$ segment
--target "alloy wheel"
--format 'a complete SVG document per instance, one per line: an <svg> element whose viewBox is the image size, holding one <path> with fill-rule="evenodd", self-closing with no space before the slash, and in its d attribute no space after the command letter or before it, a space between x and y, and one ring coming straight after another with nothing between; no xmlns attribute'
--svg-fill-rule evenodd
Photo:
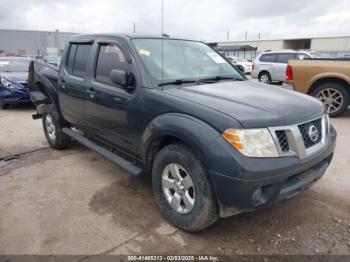
<svg viewBox="0 0 350 262"><path fill-rule="evenodd" d="M262 76L261 74L260 81L261 82L267 84L269 83L269 76L265 74L263 74Z"/></svg>
<svg viewBox="0 0 350 262"><path fill-rule="evenodd" d="M162 173L162 184L163 192L167 201L172 208L181 214L186 214L190 212L193 208L195 203L195 191L193 182L191 177L187 171L181 166L175 163L169 163L164 169Z"/></svg>
<svg viewBox="0 0 350 262"><path fill-rule="evenodd" d="M332 88L326 88L317 93L316 98L317 98L323 103L326 105L328 112L328 113L332 113L336 112L342 108L344 102L344 98L342 94L336 89Z"/></svg>
<svg viewBox="0 0 350 262"><path fill-rule="evenodd" d="M45 121L47 133L50 139L50 140L55 141L56 137L56 130L55 125L53 121L52 117L49 113L48 115L47 113Z"/></svg>

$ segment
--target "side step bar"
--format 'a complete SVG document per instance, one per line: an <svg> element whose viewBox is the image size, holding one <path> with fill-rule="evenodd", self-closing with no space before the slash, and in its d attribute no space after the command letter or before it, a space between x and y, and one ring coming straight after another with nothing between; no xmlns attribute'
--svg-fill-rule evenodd
<svg viewBox="0 0 350 262"><path fill-rule="evenodd" d="M62 131L66 134L72 138L90 149L91 149L100 154L106 158L127 171L136 176L138 176L142 174L142 169L141 169L132 163L120 157L106 149L89 140L89 139L75 132L69 128L63 128Z"/></svg>

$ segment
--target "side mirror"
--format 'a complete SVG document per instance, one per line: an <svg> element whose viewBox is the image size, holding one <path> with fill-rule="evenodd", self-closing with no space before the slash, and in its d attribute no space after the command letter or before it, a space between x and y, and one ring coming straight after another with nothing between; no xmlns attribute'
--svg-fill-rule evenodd
<svg viewBox="0 0 350 262"><path fill-rule="evenodd" d="M127 76L127 75L126 71L122 70L112 70L110 74L111 81L116 84L125 87L128 85Z"/></svg>

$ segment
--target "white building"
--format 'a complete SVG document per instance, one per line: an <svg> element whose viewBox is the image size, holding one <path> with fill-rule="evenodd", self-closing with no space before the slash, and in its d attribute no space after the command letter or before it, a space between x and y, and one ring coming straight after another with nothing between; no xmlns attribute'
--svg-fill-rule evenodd
<svg viewBox="0 0 350 262"><path fill-rule="evenodd" d="M17 30L0 29L0 53L6 54L29 55L49 55L53 52L59 55L62 53L65 45L75 33L60 32L59 30L51 31L39 31Z"/></svg>
<svg viewBox="0 0 350 262"><path fill-rule="evenodd" d="M312 50L330 54L332 56L350 56L350 36L340 36L338 37L322 37L306 38L284 39L262 40L253 40L235 41L231 41L217 42L217 46L250 46L256 49L257 54L265 50L286 49L310 49ZM255 51L249 51L245 53L247 58L255 58ZM240 56L242 56L242 51L240 51Z"/></svg>

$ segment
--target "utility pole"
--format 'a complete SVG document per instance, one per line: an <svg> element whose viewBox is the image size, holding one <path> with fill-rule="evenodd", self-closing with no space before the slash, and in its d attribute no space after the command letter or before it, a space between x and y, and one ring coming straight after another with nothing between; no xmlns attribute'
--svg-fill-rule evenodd
<svg viewBox="0 0 350 262"><path fill-rule="evenodd" d="M245 40L247 40L248 30L246 30L245 35Z"/></svg>
<svg viewBox="0 0 350 262"><path fill-rule="evenodd" d="M259 41L261 38L261 32L259 32L258 37Z"/></svg>
<svg viewBox="0 0 350 262"><path fill-rule="evenodd" d="M136 25L137 24L133 23L133 32L135 35L136 31Z"/></svg>
<svg viewBox="0 0 350 262"><path fill-rule="evenodd" d="M227 41L229 41L230 37L230 31L227 31Z"/></svg>

